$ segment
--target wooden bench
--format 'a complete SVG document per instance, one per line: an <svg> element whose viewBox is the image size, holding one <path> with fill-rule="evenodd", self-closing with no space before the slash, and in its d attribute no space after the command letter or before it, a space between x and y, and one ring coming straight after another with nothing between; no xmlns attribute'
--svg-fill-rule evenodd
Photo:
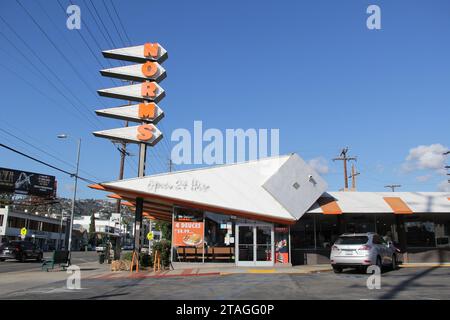
<svg viewBox="0 0 450 320"><path fill-rule="evenodd" d="M46 269L47 273L49 269L54 269L54 265L58 265L64 270L68 267L69 261L69 251L54 251L50 260L44 260L44 261L41 268L42 270Z"/></svg>
<svg viewBox="0 0 450 320"><path fill-rule="evenodd" d="M231 262L233 260L234 248L235 247L212 247L212 257L213 261L216 260L227 260Z"/></svg>

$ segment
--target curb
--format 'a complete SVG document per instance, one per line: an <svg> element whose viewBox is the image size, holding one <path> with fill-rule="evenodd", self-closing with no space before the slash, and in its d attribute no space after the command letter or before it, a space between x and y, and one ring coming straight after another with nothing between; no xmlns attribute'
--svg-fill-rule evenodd
<svg viewBox="0 0 450 320"><path fill-rule="evenodd" d="M403 268L420 268L437 267L441 268L450 267L450 263L405 263L407 264L402 264L398 265L398 267Z"/></svg>

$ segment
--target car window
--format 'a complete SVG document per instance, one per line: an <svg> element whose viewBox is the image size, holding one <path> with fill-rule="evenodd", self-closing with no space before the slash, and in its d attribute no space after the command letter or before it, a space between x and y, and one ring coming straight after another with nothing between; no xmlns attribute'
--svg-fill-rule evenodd
<svg viewBox="0 0 450 320"><path fill-rule="evenodd" d="M368 237L366 236L341 236L343 237L339 237L336 241L335 244L347 245L366 244L368 241Z"/></svg>
<svg viewBox="0 0 450 320"><path fill-rule="evenodd" d="M381 237L377 236L379 235L374 235L373 238L373 240L372 240L374 244L382 244L382 240Z"/></svg>

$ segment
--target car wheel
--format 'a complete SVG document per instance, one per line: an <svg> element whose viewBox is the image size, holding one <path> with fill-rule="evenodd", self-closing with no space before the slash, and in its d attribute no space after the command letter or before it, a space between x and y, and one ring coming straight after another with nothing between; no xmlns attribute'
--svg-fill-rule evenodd
<svg viewBox="0 0 450 320"><path fill-rule="evenodd" d="M334 273L341 273L343 271L342 267L337 267L333 266L333 269Z"/></svg>
<svg viewBox="0 0 450 320"><path fill-rule="evenodd" d="M6 260L4 258L0 258L0 262L2 262Z"/></svg>
<svg viewBox="0 0 450 320"><path fill-rule="evenodd" d="M360 272L366 274L367 272L368 266L360 266L358 269Z"/></svg>
<svg viewBox="0 0 450 320"><path fill-rule="evenodd" d="M20 260L23 264L24 261L25 263L27 259L26 254L23 253L22 255L21 253Z"/></svg>
<svg viewBox="0 0 450 320"><path fill-rule="evenodd" d="M42 253L38 255L36 260L37 262L41 262L43 260L43 256Z"/></svg>
<svg viewBox="0 0 450 320"><path fill-rule="evenodd" d="M392 261L391 268L392 270L396 270L397 269L397 265L396 256L395 253L392 257Z"/></svg>

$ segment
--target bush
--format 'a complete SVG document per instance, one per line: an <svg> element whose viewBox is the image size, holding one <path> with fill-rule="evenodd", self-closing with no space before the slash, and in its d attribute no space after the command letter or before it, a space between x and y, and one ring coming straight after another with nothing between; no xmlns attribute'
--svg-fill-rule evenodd
<svg viewBox="0 0 450 320"><path fill-rule="evenodd" d="M154 242L152 250L152 257L154 261L154 255L157 250L161 253L161 263L162 267L168 267L170 264L171 243L171 241L163 239L164 240L162 240L158 242Z"/></svg>
<svg viewBox="0 0 450 320"><path fill-rule="evenodd" d="M143 267L153 267L153 256L145 253L141 253L140 256L140 265Z"/></svg>
<svg viewBox="0 0 450 320"><path fill-rule="evenodd" d="M123 253L121 258L122 260L126 260L130 261L132 260L132 256L133 252L125 252L127 253Z"/></svg>

